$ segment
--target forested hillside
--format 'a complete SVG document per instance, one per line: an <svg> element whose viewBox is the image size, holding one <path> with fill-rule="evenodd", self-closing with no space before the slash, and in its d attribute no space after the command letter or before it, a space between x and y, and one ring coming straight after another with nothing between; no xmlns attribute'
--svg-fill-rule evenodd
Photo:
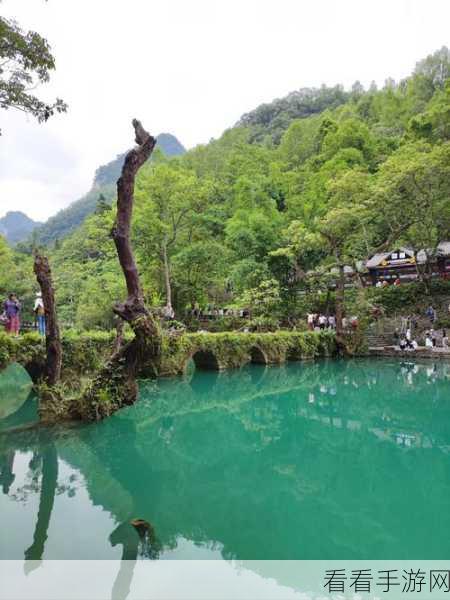
<svg viewBox="0 0 450 600"><path fill-rule="evenodd" d="M88 215L95 211L99 199L110 203L113 199L115 194L115 184L121 169L125 155L123 153L105 165L100 166L96 171L92 187L88 193L65 209L61 210L44 224L33 232L35 242L42 244L47 244L63 238L78 227ZM163 133L157 136L159 151L169 157L182 155L186 150L174 135Z"/></svg>
<svg viewBox="0 0 450 600"><path fill-rule="evenodd" d="M3 235L9 243L13 244L25 240L31 233L31 232L42 224L34 221L21 211L8 211L4 217L0 218L0 235Z"/></svg>
<svg viewBox="0 0 450 600"><path fill-rule="evenodd" d="M306 307L298 291L326 291L346 265L355 266L374 252L400 243L415 249L428 248L431 254L439 241L450 238L450 52L444 48L417 64L411 76L400 82L387 80L384 88L364 90L358 82L348 93L339 87L301 91L250 112L220 138L170 160L161 156L143 167L138 177L133 229L133 240L147 299L153 305L164 305L169 295L178 315L195 304L252 306L254 315L263 319L302 316ZM63 319L85 328L111 326L111 303L125 295L110 233L115 210L102 201L93 215L50 253L57 277L59 310ZM91 208L98 201L99 188L84 200ZM19 293L32 285L16 279Z"/></svg>
<svg viewBox="0 0 450 600"><path fill-rule="evenodd" d="M262 104L254 110L242 116L237 125L251 127L250 141L266 142L278 144L284 132L293 120L308 117L315 114L319 114L328 109L333 109L344 103L349 99L350 95L341 85L330 88L325 85L318 89L312 88L305 88L292 92L282 99L277 99L270 103ZM357 92L361 91L361 85L357 81L352 89Z"/></svg>

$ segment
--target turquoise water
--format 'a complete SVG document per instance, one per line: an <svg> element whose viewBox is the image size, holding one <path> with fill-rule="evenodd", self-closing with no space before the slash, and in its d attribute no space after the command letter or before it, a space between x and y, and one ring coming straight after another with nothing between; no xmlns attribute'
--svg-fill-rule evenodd
<svg viewBox="0 0 450 600"><path fill-rule="evenodd" d="M141 401L99 424L8 433L9 428L32 421L36 415L35 401L24 373L14 370L0 375L0 410L4 406L0 437L0 559L127 558L346 559L434 559L450 557L450 364L407 364L378 360L293 363L280 367L249 366L240 370L218 373L196 371L190 377L141 383ZM140 537L129 521L139 518L152 524Z"/></svg>

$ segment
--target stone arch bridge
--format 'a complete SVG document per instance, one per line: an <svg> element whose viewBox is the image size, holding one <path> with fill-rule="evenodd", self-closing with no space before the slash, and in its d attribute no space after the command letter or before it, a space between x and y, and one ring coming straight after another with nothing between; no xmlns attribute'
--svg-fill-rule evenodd
<svg viewBox="0 0 450 600"><path fill-rule="evenodd" d="M280 364L289 360L308 360L320 357L331 357L335 352L334 334L326 331L318 333L308 332L279 331L274 333L187 333L177 337L164 339L162 359L159 372L162 377L184 373L190 361L199 369L220 371L231 368L238 368L248 363L267 364ZM63 379L68 381L72 378L94 373L111 352L114 336L113 332L90 332L82 333L66 332L63 338ZM41 379L45 361L45 342L33 332L16 338L0 334L0 371L11 363L18 363L22 365L35 383Z"/></svg>

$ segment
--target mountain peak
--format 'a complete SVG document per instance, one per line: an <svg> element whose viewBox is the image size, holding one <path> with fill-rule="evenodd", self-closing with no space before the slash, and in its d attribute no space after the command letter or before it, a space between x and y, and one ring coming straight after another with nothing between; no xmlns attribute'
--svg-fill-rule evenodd
<svg viewBox="0 0 450 600"><path fill-rule="evenodd" d="M106 164L101 166L96 170L94 178L94 187L97 188L103 185L115 184L120 174L126 153L125 151L124 153L120 154L113 160ZM161 133L156 138L157 142L157 146L167 157L179 156L185 153L186 149L184 147L174 135L169 133Z"/></svg>
<svg viewBox="0 0 450 600"><path fill-rule="evenodd" d="M35 228L41 225L41 222L36 222L30 218L24 213L21 211L8 211L0 220L0 234L4 236L9 243L14 244L26 239Z"/></svg>
<svg viewBox="0 0 450 600"><path fill-rule="evenodd" d="M124 152L108 163L101 166L96 170L91 190L83 197L75 201L67 207L48 219L46 223L35 232L40 243L47 244L56 239L62 239L81 224L87 216L93 213L97 205L98 198L101 192L109 202L115 197L115 184L120 175L126 152ZM162 133L157 136L157 147L168 157L178 156L186 152L184 147L175 136L169 133Z"/></svg>

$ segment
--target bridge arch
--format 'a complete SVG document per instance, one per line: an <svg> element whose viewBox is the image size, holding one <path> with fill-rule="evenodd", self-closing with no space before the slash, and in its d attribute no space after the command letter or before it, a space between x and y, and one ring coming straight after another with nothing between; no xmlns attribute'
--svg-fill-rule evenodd
<svg viewBox="0 0 450 600"><path fill-rule="evenodd" d="M249 350L250 362L256 364L268 364L268 358L266 354L259 346L255 345L252 345Z"/></svg>
<svg viewBox="0 0 450 600"><path fill-rule="evenodd" d="M302 360L302 352L300 347L296 346L288 348L288 349L286 353L286 360L289 361L298 361Z"/></svg>
<svg viewBox="0 0 450 600"><path fill-rule="evenodd" d="M205 350L201 349L194 352L190 357L193 361L197 369L202 370L208 370L217 371L221 370L220 362L217 357L213 351L204 349Z"/></svg>

